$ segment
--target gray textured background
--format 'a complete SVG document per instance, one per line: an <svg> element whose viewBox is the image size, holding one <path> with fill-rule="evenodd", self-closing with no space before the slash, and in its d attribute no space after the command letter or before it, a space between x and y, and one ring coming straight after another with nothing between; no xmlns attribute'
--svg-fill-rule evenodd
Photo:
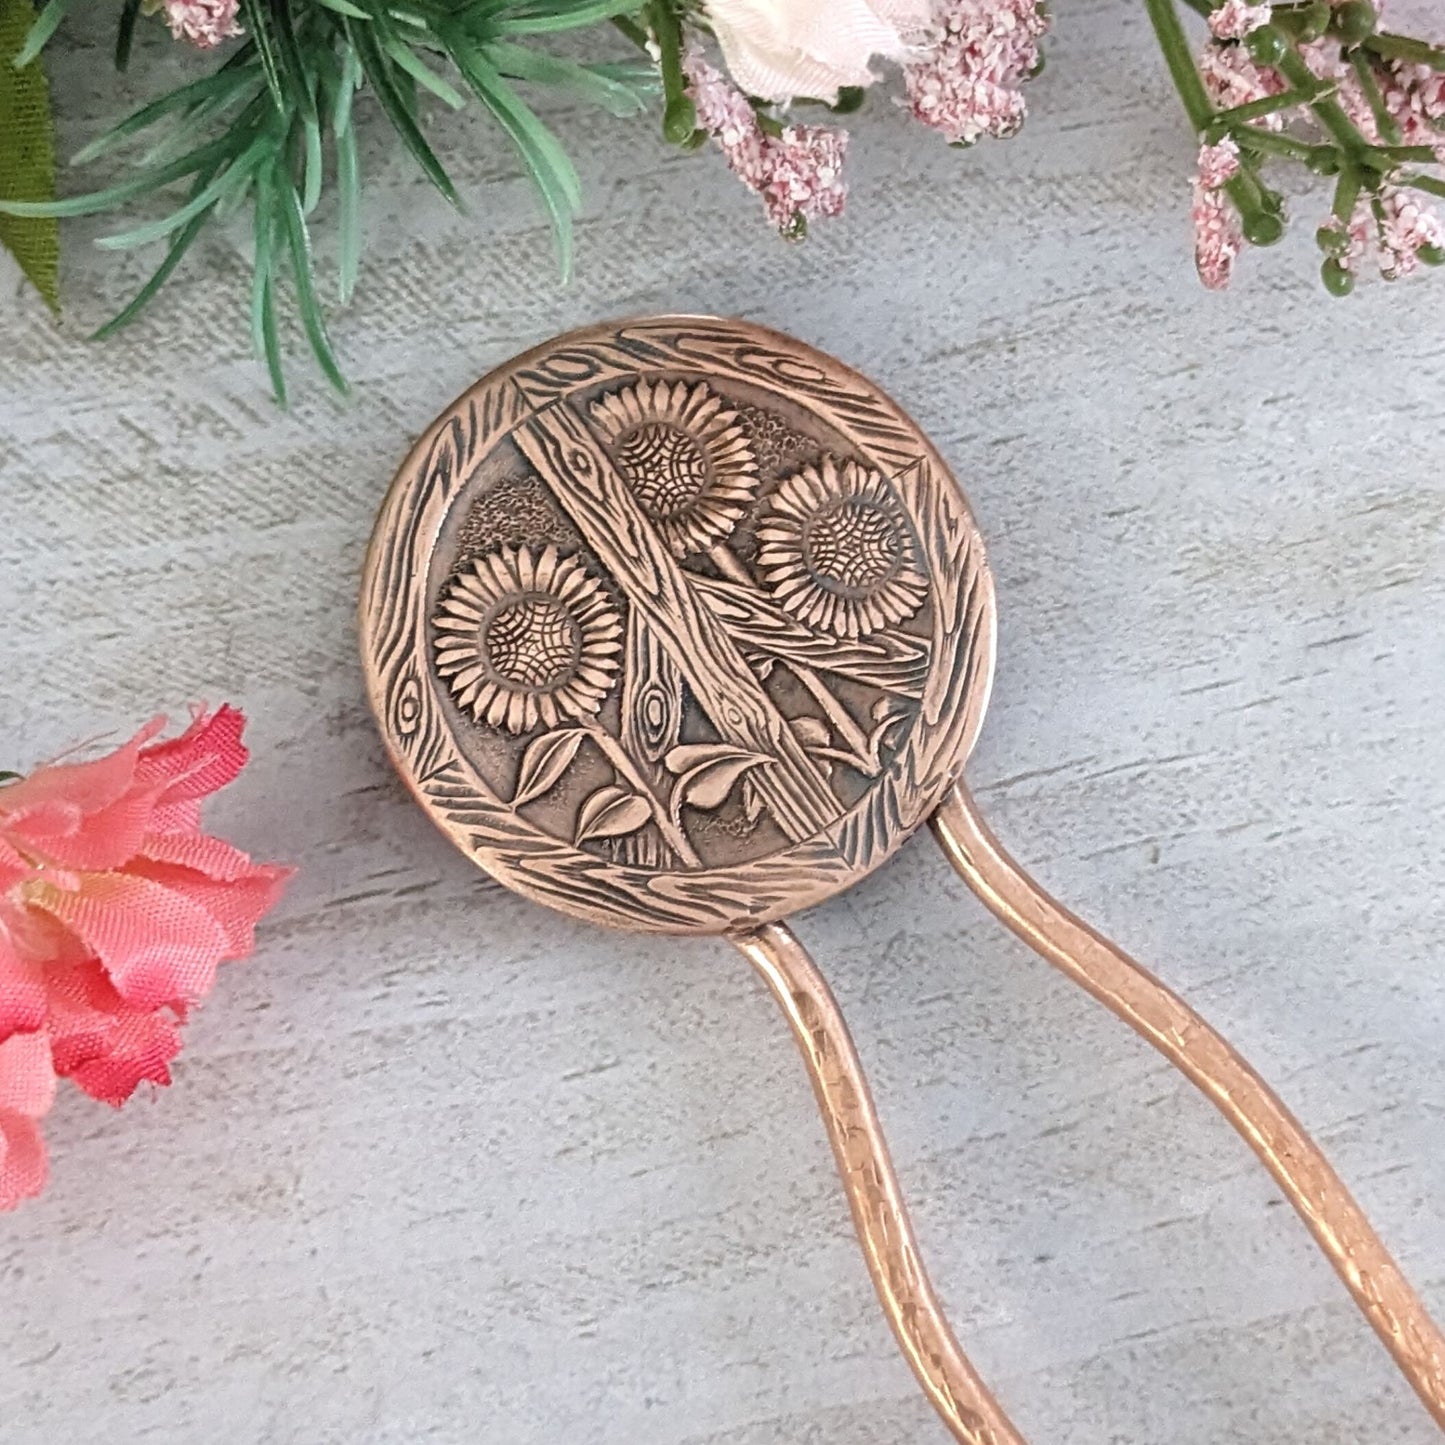
<svg viewBox="0 0 1445 1445"><path fill-rule="evenodd" d="M303 868L251 962L229 968L191 1030L174 1087L115 1115L68 1089L46 1125L55 1163L49 1195L0 1223L0 1417L6 1442L498 1442L502 1445L921 1445L944 1440L875 1309L798 1060L761 990L723 945L595 933L488 887L424 820L386 769L358 681L352 614L362 548L387 479L417 430L465 383L518 349L584 320L657 308L727 311L789 329L879 377L937 438L978 510L999 582L1002 665L971 778L1001 834L1046 883L1160 969L1260 1063L1319 1136L1437 1310L1445 1309L1445 993L1439 940L1445 920L1445 486L1440 478L1445 277L1329 301L1312 280L1315 198L1283 251L1251 258L1235 295L1200 292L1188 266L1188 138L1134 3L1087 0L1064 9L1023 136L961 155L879 106L857 126L849 214L794 250L772 239L719 165L665 151L650 129L550 111L590 186L574 286L556 287L543 226L510 154L475 116L444 131L473 215L455 218L373 128L365 283L336 340L358 385L344 406L298 365L292 412L274 411L244 335L245 258L227 236L206 240L146 320L104 348L82 341L155 258L95 253L90 222L68 229L64 326L6 286L0 349L5 766L200 698L245 705L257 758L211 816L249 849ZM963 1339L1035 1445L1427 1442L1437 1435L1244 1145L1159 1059L992 924L922 838L880 876L801 921L853 1021L938 1282ZM104 77L105 15L66 39L53 64L68 150L154 83L156 44L124 83Z"/></svg>

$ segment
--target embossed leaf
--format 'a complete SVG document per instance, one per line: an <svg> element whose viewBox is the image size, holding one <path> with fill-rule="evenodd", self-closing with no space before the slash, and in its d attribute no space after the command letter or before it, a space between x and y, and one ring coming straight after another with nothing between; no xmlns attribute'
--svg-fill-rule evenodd
<svg viewBox="0 0 1445 1445"><path fill-rule="evenodd" d="M643 797L609 783L593 792L583 804L579 812L574 842L578 846L587 841L600 838L623 836L634 832L651 819L651 808Z"/></svg>
<svg viewBox="0 0 1445 1445"><path fill-rule="evenodd" d="M714 760L736 756L743 751L734 745L725 743L703 743L699 744L684 744L672 747L665 755L663 761L665 767L674 774L681 775Z"/></svg>
<svg viewBox="0 0 1445 1445"><path fill-rule="evenodd" d="M513 807L519 807L540 797L554 787L575 758L585 734L581 728L569 727L546 732L528 745L522 757L515 794L512 800Z"/></svg>
<svg viewBox="0 0 1445 1445"><path fill-rule="evenodd" d="M670 752L666 760L669 767L681 773L673 790L671 803L673 816L678 817L684 804L707 812L720 807L739 778L751 769L769 760L763 755L727 745L685 745ZM673 762L679 754L692 754L691 766L677 768Z"/></svg>

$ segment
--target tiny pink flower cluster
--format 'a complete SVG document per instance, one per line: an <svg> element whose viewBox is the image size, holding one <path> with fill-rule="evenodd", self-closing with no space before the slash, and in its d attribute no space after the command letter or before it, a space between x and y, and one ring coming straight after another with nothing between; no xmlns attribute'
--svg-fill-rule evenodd
<svg viewBox="0 0 1445 1445"><path fill-rule="evenodd" d="M1211 33L1218 40L1241 40L1258 28L1270 23L1272 16L1271 4L1249 4L1244 0L1224 0L1223 4L1210 13L1208 22Z"/></svg>
<svg viewBox="0 0 1445 1445"><path fill-rule="evenodd" d="M765 132L749 100L693 48L683 56L682 67L701 127L717 144L728 166L746 186L762 198L769 220L786 235L797 235L813 219L839 214L847 193L841 174L848 140L846 132L819 126L785 125L778 136Z"/></svg>
<svg viewBox="0 0 1445 1445"><path fill-rule="evenodd" d="M1419 200L1417 193L1386 185L1377 197L1362 195L1356 205L1337 257L1340 264L1346 271L1354 271L1365 257L1373 255L1384 280L1396 280L1413 273L1420 265L1419 251L1423 248L1445 249L1445 224L1434 210ZM1337 232L1345 230L1333 219L1328 228Z"/></svg>
<svg viewBox="0 0 1445 1445"><path fill-rule="evenodd" d="M943 133L953 143L971 144L984 136L1003 138L1016 132L1025 118L1026 106L1020 87L1040 64L1039 41L1047 28L1047 20L1035 0L939 0L934 13L938 41L902 67L910 112L921 122Z"/></svg>
<svg viewBox="0 0 1445 1445"><path fill-rule="evenodd" d="M1380 119L1352 58L1337 38L1326 36L1299 49L1312 73L1335 86L1334 98L1368 143L1431 147L1438 163L1445 166L1445 76L1425 65L1378 60L1370 68L1382 107L1398 129L1398 136L1382 135ZM1445 223L1418 194L1387 183L1376 193L1362 193L1347 224L1331 217L1325 228L1338 234L1337 263L1353 273L1365 257L1373 255L1384 278L1391 280L1407 275L1419 266L1419 251L1445 249ZM1240 41L1271 19L1271 6L1227 0L1208 17L1212 38L1200 58L1199 71L1215 107L1224 111L1281 94L1290 87L1277 69L1257 64ZM1196 260L1203 284L1215 290L1226 286L1243 242L1239 219L1220 188L1239 168L1238 149L1223 158L1233 169L1220 177L1221 153L1233 140L1200 150L1200 170L1194 184L1192 214L1196 236ZM1280 132L1291 113L1283 110L1251 122L1256 129Z"/></svg>
<svg viewBox="0 0 1445 1445"><path fill-rule="evenodd" d="M1395 123L1400 127L1402 143L1406 145L1433 145L1441 164L1445 164L1445 108L1445 75L1424 66L1395 61L1381 90L1385 105Z"/></svg>
<svg viewBox="0 0 1445 1445"><path fill-rule="evenodd" d="M1206 90L1217 109L1225 110L1252 103L1281 93L1289 87L1274 69L1257 66L1243 46L1236 44L1208 44L1201 57L1199 68ZM1254 123L1259 126L1276 132L1284 126L1282 113L1273 113Z"/></svg>
<svg viewBox="0 0 1445 1445"><path fill-rule="evenodd" d="M1426 145L1440 149L1445 142L1445 76L1424 65L1393 62L1373 67L1373 76L1386 112L1400 129L1399 143L1410 146ZM1302 48L1305 61L1319 78L1333 82L1337 87L1336 99L1363 136L1372 143L1390 143L1380 131L1379 120L1356 70L1337 44L1320 41Z"/></svg>
<svg viewBox="0 0 1445 1445"><path fill-rule="evenodd" d="M1235 260L1245 244L1237 213L1224 194L1223 186L1239 172L1239 148L1232 138L1226 137L1216 145L1203 145L1199 152L1197 173L1193 186L1192 220L1194 224L1196 263L1201 280L1209 290L1222 290L1229 284Z"/></svg>
<svg viewBox="0 0 1445 1445"><path fill-rule="evenodd" d="M164 0L166 18L173 37L186 40L202 50L214 48L226 40L240 36L243 32L237 18L240 0Z"/></svg>

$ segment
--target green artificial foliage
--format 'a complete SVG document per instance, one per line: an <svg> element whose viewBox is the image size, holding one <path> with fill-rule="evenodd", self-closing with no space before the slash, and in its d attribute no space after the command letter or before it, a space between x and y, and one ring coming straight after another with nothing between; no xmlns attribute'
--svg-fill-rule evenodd
<svg viewBox="0 0 1445 1445"><path fill-rule="evenodd" d="M38 51L49 31L38 34L37 15L29 0L0 0L0 202L46 203L55 196L55 161L49 94ZM17 216L0 213L0 242L10 251L52 310L58 311L59 238L56 216Z"/></svg>
<svg viewBox="0 0 1445 1445"><path fill-rule="evenodd" d="M268 367L276 396L285 401L285 383L277 320L278 296L288 288L316 362L339 392L348 388L330 341L312 247L311 218L328 187L337 196L337 297L346 302L357 283L361 249L358 125L384 120L448 202L460 207L459 193L428 138L428 123L418 96L423 89L454 108L478 103L519 153L549 215L563 272L570 270L573 216L580 202L580 184L569 157L523 96L525 87L564 89L621 117L643 109L656 74L646 59L587 65L552 55L541 44L550 35L601 22L635 7L637 0L305 0L241 0L240 19L246 34L208 74L145 105L86 146L73 160L83 165L132 146L137 154L118 183L53 201L43 192L4 192L2 224L54 226L58 218L109 212L177 184L186 185L183 201L166 215L101 236L96 244L115 250L164 243L161 263L131 301L96 334L105 337L130 322L160 290L210 220L251 209L255 248L250 310L254 344ZM67 0L52 0L37 20L27 0L0 0L25 9L28 51L44 43ZM127 3L121 12L116 60L126 64L139 3ZM363 118L357 100L373 99L377 113Z"/></svg>
<svg viewBox="0 0 1445 1445"><path fill-rule="evenodd" d="M567 92L616 116L632 116L660 94L660 133L684 151L711 143L785 238L801 239L811 218L838 214L845 133L800 119L808 105L848 116L865 101L857 86L783 100L749 97L704 58L724 15L721 0L116 0L115 65L128 65L139 25L168 22L206 73L145 105L83 148L74 163L108 162L112 182L57 200L41 51L76 0L0 0L0 235L53 306L56 300L56 220L143 205L172 208L98 238L101 248L161 247L159 265L101 336L128 324L160 290L212 219L245 216L254 238L249 310L253 340L279 399L286 399L279 312L291 306L321 370L340 392L347 386L327 332L327 301L348 302L359 280L362 251L362 127L384 129L452 206L463 200L432 139L451 111L478 108L522 161L553 230L562 274L569 273L580 182L568 155L532 106L538 93ZM1388 281L1445 261L1445 223L1426 198L1445 198L1445 47L1381 29L1374 0L1280 0L1271 6L1234 0L1139 0L1199 146L1191 201L1197 266L1207 286L1224 287L1241 251L1279 242L1289 219L1275 172L1291 165L1328 185L1324 223L1316 231L1324 290L1349 295L1368 256ZM910 47L902 68L910 113L956 145L1014 133L1025 110L1018 88L1041 71L1045 0L933 0L933 38ZM629 60L584 62L554 53L554 37L591 28L630 53ZM328 276L319 276L312 239L322 198L327 225ZM780 31L808 21L809 9L775 0ZM996 24L961 31L993 10ZM805 40L794 36L795 62L806 58Z"/></svg>

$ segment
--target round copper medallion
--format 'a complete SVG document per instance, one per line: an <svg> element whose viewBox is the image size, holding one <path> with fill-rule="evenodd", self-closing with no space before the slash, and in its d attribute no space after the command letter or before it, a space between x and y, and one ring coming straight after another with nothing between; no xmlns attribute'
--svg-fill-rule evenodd
<svg viewBox="0 0 1445 1445"><path fill-rule="evenodd" d="M429 814L457 845L498 880L537 900L604 924L669 932L721 932L774 920L838 892L883 862L926 818L961 771L984 710L993 661L993 590L978 531L947 468L911 419L865 378L797 340L742 322L666 316L591 328L556 339L493 371L438 417L403 464L380 511L362 582L361 633L370 697L395 764Z"/></svg>

